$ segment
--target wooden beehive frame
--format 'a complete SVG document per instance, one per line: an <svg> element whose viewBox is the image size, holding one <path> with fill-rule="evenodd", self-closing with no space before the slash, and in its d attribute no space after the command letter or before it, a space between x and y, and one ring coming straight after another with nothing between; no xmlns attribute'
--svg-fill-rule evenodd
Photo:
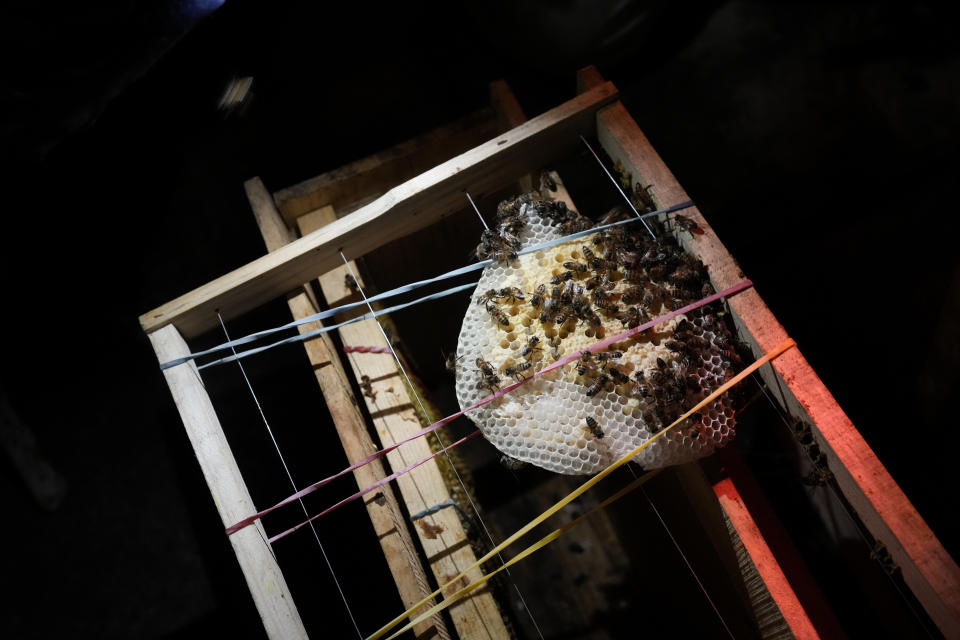
<svg viewBox="0 0 960 640"><path fill-rule="evenodd" d="M648 188L658 206L665 207L689 199L618 98L615 88L590 67L578 74L579 96L412 178L355 211L291 242L287 227L279 222L286 203L288 222L303 212L289 208L292 197L276 197L282 211L273 210L272 198L255 184L247 187L262 230L272 252L140 317L161 363L186 354L189 350L183 338L197 335L215 326L217 310L227 319L289 292L341 265L340 251L356 259L397 237L414 232L462 208L464 190L479 198L575 149L581 135L597 137L606 152L632 175L634 182ZM766 383L775 393L777 402L792 416L809 422L842 492L875 539L883 543L902 571L903 579L945 636L958 637L960 626L960 571L798 350L792 349L762 370ZM256 512L193 363L165 370L165 375L225 525ZM301 637L306 634L258 524L230 537L268 634L272 637ZM777 345L788 336L754 289L733 297L729 303L742 338L758 353ZM688 250L703 260L718 291L742 279L740 269L696 208L684 212L707 233L682 239ZM360 443L358 451L369 449L371 443ZM329 353L316 356L335 360ZM305 292L302 299L314 306Z"/></svg>

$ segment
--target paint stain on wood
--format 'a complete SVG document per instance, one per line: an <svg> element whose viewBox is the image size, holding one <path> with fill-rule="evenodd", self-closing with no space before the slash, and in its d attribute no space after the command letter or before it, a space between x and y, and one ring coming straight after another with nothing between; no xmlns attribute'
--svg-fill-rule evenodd
<svg viewBox="0 0 960 640"><path fill-rule="evenodd" d="M465 576L462 576L452 583L443 590L444 596L448 597L469 584L469 579ZM457 574L447 574L442 577L442 584L445 584L455 577Z"/></svg>
<svg viewBox="0 0 960 640"><path fill-rule="evenodd" d="M434 525L422 519L418 521L418 523L424 535L427 539L436 539L438 535L444 531L443 527L439 525Z"/></svg>

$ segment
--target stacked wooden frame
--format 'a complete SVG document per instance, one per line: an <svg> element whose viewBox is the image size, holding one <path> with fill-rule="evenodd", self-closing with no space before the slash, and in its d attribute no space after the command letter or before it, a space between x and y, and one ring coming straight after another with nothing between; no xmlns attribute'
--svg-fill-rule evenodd
<svg viewBox="0 0 960 640"><path fill-rule="evenodd" d="M274 298L285 296L295 318L315 313L318 305L304 284L318 278L324 295L332 303L347 297L340 251L355 259L397 238L423 228L463 208L465 190L481 198L574 151L581 135L598 138L605 152L650 192L657 206L666 207L689 199L618 98L617 89L590 66L578 73L578 96L527 122L506 86L495 82L491 91L494 112L482 112L452 126L272 195L255 178L245 186L269 253L140 317L161 363L189 353L186 340L216 326L218 312L227 320ZM762 370L762 376L785 413L808 424L842 493L873 537L885 546L917 600L946 637L960 637L960 570L797 349L791 349ZM224 524L229 526L256 511L193 362L163 371ZM268 636L285 639L307 635L259 523L230 537ZM349 390L346 371L326 336L304 343L309 356L314 367L346 453L352 462L375 450ZM718 501L711 491L705 509L725 509L748 549L756 549L755 562L793 633L799 637L817 636L776 565L762 559L771 557L749 515L744 516L733 486L717 486ZM411 530L397 519L397 504L367 506L403 601L410 605L425 594L424 566L412 551ZM741 337L759 354L787 339L787 334L754 289L728 301ZM706 233L680 237L686 248L706 263L713 285L719 290L737 283L744 275L696 208L684 212ZM495 603L488 594L453 608L451 617L461 638L497 638L505 635ZM434 524L454 533L440 543L417 530L435 576L450 575L450 566L441 566L445 546L472 557L456 515L449 510ZM404 491L404 483L414 483L438 504L446 492L435 466L425 465L424 471L401 482L401 493L411 512L430 506L410 497L417 491ZM415 423L401 419L375 425L384 446L403 436ZM365 487L385 475L379 462L355 471L356 483ZM349 365L355 376L393 370L392 356L386 355L370 369ZM374 325L350 329L365 345L384 342ZM448 635L440 617L415 630ZM395 401L409 410L408 398Z"/></svg>

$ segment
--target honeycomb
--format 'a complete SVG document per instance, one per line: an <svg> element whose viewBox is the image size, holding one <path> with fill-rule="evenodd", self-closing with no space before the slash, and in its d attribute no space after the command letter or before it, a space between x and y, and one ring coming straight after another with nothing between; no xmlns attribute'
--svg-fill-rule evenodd
<svg viewBox="0 0 960 640"><path fill-rule="evenodd" d="M683 253L672 237L657 225L660 244L654 244L641 225L629 224L517 257L514 252L595 224L534 192L500 204L498 211L503 242L495 257L501 258L484 269L472 301L465 314L457 347L456 394L461 407L467 407L498 388L639 323L628 314L643 315L643 322L704 296L709 285L703 265ZM686 315L681 315L610 347L604 361L586 356L536 378L505 395L466 414L509 462L521 461L563 474L593 474L626 455L720 385L740 365L721 312L705 307ZM734 437L734 409L726 395L638 453L633 460L648 469L687 462L708 455ZM556 314L570 308L569 299L580 300L580 312L563 319ZM645 298L628 312L639 290L661 294ZM589 269L591 255L611 257L601 266ZM493 253L490 231L477 255ZM615 212L604 218L606 222L624 214ZM604 276L602 285L587 289Z"/></svg>

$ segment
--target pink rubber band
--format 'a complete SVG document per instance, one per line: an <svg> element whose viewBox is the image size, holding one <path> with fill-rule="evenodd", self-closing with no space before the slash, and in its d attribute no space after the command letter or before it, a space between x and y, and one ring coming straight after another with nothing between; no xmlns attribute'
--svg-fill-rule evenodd
<svg viewBox="0 0 960 640"><path fill-rule="evenodd" d="M309 494L333 480L342 476L383 456L410 441L427 434L465 414L498 398L543 374L552 371L580 358L583 351L596 352L612 344L622 341L675 317L711 303L720 299L731 296L753 286L752 280L746 279L737 284L628 330L600 341L582 350L567 355L530 376L500 389L494 393L479 400L472 405L446 417L424 428L405 439L376 452L351 465L338 473L311 485L287 498L273 506L244 519L226 529L228 535L234 533L274 510ZM400 470L371 487L380 486L386 481L403 474L406 470ZM338 503L335 507L339 506L364 494L369 488ZM434 456L430 456L406 469L413 468L425 462ZM477 434L479 430L454 444L451 447Z"/></svg>
<svg viewBox="0 0 960 640"><path fill-rule="evenodd" d="M382 353L391 354L394 352L388 347L360 346L344 346L342 350L346 353L356 352L363 353Z"/></svg>
<svg viewBox="0 0 960 640"><path fill-rule="evenodd" d="M268 539L268 543L272 543L292 533L311 522L372 491L388 483L398 477L425 463L438 455L471 439L480 434L479 429L475 431L432 454L399 470L346 498L295 526Z"/></svg>

